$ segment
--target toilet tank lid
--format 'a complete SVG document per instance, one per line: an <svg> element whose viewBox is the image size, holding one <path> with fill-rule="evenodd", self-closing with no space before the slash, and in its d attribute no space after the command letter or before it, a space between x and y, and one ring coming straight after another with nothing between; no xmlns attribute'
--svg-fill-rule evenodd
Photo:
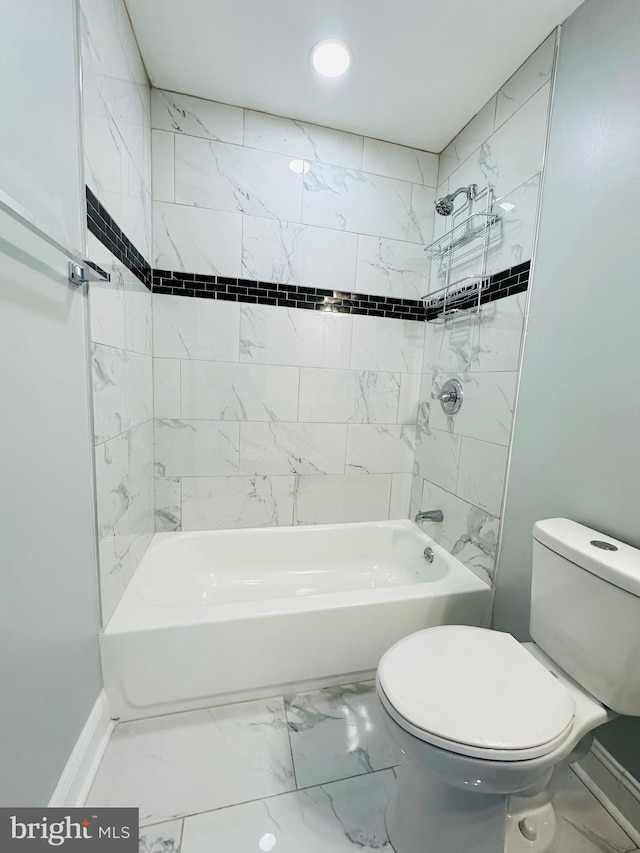
<svg viewBox="0 0 640 853"><path fill-rule="evenodd" d="M539 521L534 525L533 533L534 539L559 555L608 582L640 598L640 550L609 536L565 518L553 518Z"/></svg>

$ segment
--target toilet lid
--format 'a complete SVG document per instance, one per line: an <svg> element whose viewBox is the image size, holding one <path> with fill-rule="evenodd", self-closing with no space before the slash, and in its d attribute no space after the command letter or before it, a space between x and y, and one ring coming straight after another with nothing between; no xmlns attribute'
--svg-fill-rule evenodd
<svg viewBox="0 0 640 853"><path fill-rule="evenodd" d="M399 724L418 737L462 754L504 760L538 757L549 753L570 731L575 709L573 698L557 679L510 634L466 626L442 626L417 632L399 641L384 654L378 667L378 680L389 705L388 709Z"/></svg>

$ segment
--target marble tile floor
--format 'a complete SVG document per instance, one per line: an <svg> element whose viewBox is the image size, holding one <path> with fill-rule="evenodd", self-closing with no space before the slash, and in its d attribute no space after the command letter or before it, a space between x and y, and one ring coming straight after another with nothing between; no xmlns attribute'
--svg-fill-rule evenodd
<svg viewBox="0 0 640 853"><path fill-rule="evenodd" d="M385 731L377 703L373 681L118 724L112 737L87 800L87 805L140 807L140 853L261 853L352 853L356 850L384 849L393 853L385 833L385 809L396 781L396 769L401 757ZM639 853L633 843L568 767L558 775L554 800L561 831L558 853Z"/></svg>

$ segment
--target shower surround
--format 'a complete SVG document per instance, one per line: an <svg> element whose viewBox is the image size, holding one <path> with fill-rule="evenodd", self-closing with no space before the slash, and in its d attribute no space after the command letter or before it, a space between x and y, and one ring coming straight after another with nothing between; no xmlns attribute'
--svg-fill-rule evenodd
<svg viewBox="0 0 640 853"><path fill-rule="evenodd" d="M482 306L482 313L450 321L446 325L426 324L411 506L411 515L423 508L442 508L444 522L429 525L429 533L481 577L491 580L495 565L508 452L510 441L527 293L519 293ZM441 154L437 194L438 198L471 183L492 187L496 198L496 211L502 218L501 227L491 234L486 273L497 273L532 259L546 133L555 45L555 32L543 43ZM457 378L463 386L464 402L459 414L447 417L436 398L447 378ZM479 259L471 255L453 263L451 282L473 274ZM444 285L444 268L435 262L431 274L431 290ZM437 216L433 236L438 239L450 226L448 218Z"/></svg>

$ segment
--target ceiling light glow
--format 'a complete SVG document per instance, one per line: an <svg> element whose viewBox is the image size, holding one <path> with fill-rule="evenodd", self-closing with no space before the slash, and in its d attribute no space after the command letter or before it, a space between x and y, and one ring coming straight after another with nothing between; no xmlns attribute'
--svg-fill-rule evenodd
<svg viewBox="0 0 640 853"><path fill-rule="evenodd" d="M332 39L327 39L316 44L311 51L311 62L316 71L323 76L333 78L341 76L348 70L352 59L350 50L347 45L340 41Z"/></svg>
<svg viewBox="0 0 640 853"><path fill-rule="evenodd" d="M511 203L505 202L504 202L497 205L501 208L506 212L508 212L514 209L515 209L515 205Z"/></svg>
<svg viewBox="0 0 640 853"><path fill-rule="evenodd" d="M309 172L310 168L310 164L306 160L300 159L292 159L289 163L289 167L291 171L297 174L305 174Z"/></svg>

